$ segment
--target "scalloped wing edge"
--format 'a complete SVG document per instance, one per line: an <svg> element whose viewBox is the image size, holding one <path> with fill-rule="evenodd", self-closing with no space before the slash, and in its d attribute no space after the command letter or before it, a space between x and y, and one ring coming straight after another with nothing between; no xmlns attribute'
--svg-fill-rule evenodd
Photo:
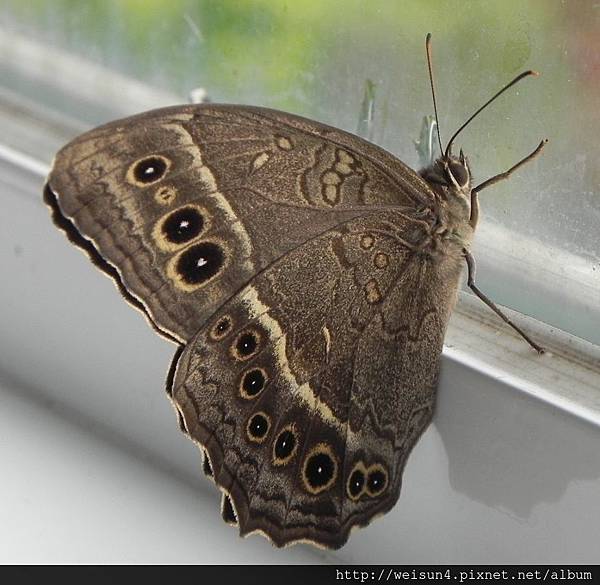
<svg viewBox="0 0 600 585"><path fill-rule="evenodd" d="M237 526L240 537L245 538L254 534L258 534L265 538L274 546L278 548L285 548L298 544L309 544L323 550L336 550L344 546L353 532L366 527L386 514L397 504L401 493L403 472L409 456L412 451L411 447L399 471L400 479L391 498L387 498L383 501L380 509L362 522L357 521L346 524L338 534L338 540L334 542L325 542L306 537L298 538L287 538L272 534L261 528L247 528L238 511L238 494L219 483L218 474L214 472L213 457L210 452L210 447L190 434L187 428L183 414L173 398L172 387L179 362L185 346L181 346L173 357L167 380L166 392L173 407L177 414L180 428L183 434L196 445L203 457L203 470L207 461L212 473L208 474L205 470L205 476L216 485L222 495L220 506L221 515L225 523L233 527ZM223 516L223 503L228 498L236 518L236 523L227 521ZM429 426L433 417L432 410L429 419L418 434L413 439L413 447Z"/></svg>
<svg viewBox="0 0 600 585"><path fill-rule="evenodd" d="M43 191L43 200L51 212L52 220L57 227L66 234L68 240L88 256L92 263L105 275L111 279L122 296L135 310L143 314L150 326L161 336L176 344L181 344L185 341L178 337L175 333L162 328L155 322L148 308L141 299L129 291L124 284L121 273L118 268L103 257L92 241L83 236L70 217L63 212L60 206L58 196L46 181Z"/></svg>
<svg viewBox="0 0 600 585"><path fill-rule="evenodd" d="M81 234L69 217L62 212L57 196L48 183L45 183L43 194L44 203L50 208L53 222L77 248L87 255L97 269L110 278L121 295L135 310L143 314L150 326L161 336L178 345L166 376L166 393L178 419L179 428L201 451L212 467L209 449L201 442L191 436L186 427L184 417L172 397L172 387L179 360L186 346L182 341L172 333L161 328L154 322L145 304L125 287L119 270L102 256L92 242ZM253 528L245 531L237 511L237 497L218 482L216 476L205 473L216 485L222 494L230 500L233 511L238 520L237 524L226 522L230 525L238 527L240 537L245 538L253 534L260 534L278 548L283 548L297 544L309 544L324 550L335 550L344 546L352 532L367 525L386 514L396 503L400 494L400 490L384 509L375 514L362 523L357 522L350 525L339 533L341 538L337 543L325 543L310 538L280 539L259 528Z"/></svg>

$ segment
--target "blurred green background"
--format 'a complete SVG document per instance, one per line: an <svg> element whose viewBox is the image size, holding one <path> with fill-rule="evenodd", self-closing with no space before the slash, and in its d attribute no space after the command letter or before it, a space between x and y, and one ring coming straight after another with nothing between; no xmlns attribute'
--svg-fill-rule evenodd
<svg viewBox="0 0 600 585"><path fill-rule="evenodd" d="M592 149L598 134L600 4L590 1L531 0L476 1L374 0L162 0L2 0L0 24L178 94L184 102L191 88L203 86L214 101L257 104L293 111L354 131L367 78L376 83L374 140L414 164L416 160L412 140L417 137L422 116L431 112L423 44L426 32L434 34L434 57L440 105L441 129L446 138L476 106L524 67L542 70L540 80L528 80L498 103L462 137L466 151L494 151L489 166L474 165L481 178L520 157L544 135L552 140L546 159L561 151ZM599 185L598 164L587 164L562 172L578 183Z"/></svg>

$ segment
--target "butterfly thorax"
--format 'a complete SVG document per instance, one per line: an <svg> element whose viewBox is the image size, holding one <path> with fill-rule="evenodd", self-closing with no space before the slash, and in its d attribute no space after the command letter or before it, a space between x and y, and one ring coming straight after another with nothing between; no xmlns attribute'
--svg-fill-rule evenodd
<svg viewBox="0 0 600 585"><path fill-rule="evenodd" d="M470 223L471 209L471 174L467 159L461 151L459 158L452 155L439 157L431 165L420 170L419 174L427 183L436 195L436 210L437 220L433 233L434 239L438 241L442 240L446 243L453 243L462 248L469 247L473 234L473 228Z"/></svg>

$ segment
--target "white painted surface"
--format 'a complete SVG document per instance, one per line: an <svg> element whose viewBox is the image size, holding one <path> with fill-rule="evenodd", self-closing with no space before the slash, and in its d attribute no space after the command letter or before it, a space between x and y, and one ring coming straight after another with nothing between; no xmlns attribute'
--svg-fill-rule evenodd
<svg viewBox="0 0 600 585"><path fill-rule="evenodd" d="M125 304L113 285L53 226L41 201L41 184L3 168L0 225L0 268L4 277L0 289L0 464L2 468L0 527L0 562L164 562L299 563L303 562L406 563L561 563L594 562L600 557L600 428L544 400L450 358L445 357L436 418L410 458L399 503L388 515L352 535L347 547L330 554L301 545L278 551L257 535L243 541L219 519L217 490L201 476L199 455L193 445L178 431L175 416L163 392L163 381L174 347L154 334L140 314ZM461 347L461 327L451 329L454 347Z"/></svg>

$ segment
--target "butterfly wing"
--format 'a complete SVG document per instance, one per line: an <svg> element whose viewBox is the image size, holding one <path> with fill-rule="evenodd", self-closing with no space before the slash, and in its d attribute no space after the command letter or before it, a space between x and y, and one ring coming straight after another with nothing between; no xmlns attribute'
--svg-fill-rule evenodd
<svg viewBox="0 0 600 585"><path fill-rule="evenodd" d="M374 206L401 206L411 215L431 207L434 195L416 173L381 149L347 133L302 118L270 110L238 106L192 105L153 111L105 125L81 136L59 151L46 185L45 200L53 208L55 220L76 244L87 250L95 263L113 277L128 299L145 311L157 330L181 342L189 340L212 313L256 274L301 243Z"/></svg>
<svg viewBox="0 0 600 585"><path fill-rule="evenodd" d="M351 529L388 510L398 498L404 464L415 441L431 419L441 345L460 271L455 257L425 253L436 221L435 195L416 173L381 149L347 133L302 118L265 109L235 106L197 105L158 110L99 127L73 141L58 153L44 193L58 223L117 283L126 297L144 310L159 331L187 345L178 352L168 387L183 429L207 452L205 467L225 493L223 515L227 521L237 516L242 534L261 530L279 545L304 539L330 548L343 545Z"/></svg>
<svg viewBox="0 0 600 585"><path fill-rule="evenodd" d="M242 534L264 532L278 547L300 540L335 549L345 543L352 527L366 525L372 518L389 510L399 497L403 467L414 444L432 418L440 352L456 283L443 278L448 267L417 251L418 243L410 238L416 221L399 212L378 210L342 223L291 251L265 269L225 303L186 347L178 362L171 395L189 436L206 451L209 471L225 494L224 513L227 520L236 517Z"/></svg>

